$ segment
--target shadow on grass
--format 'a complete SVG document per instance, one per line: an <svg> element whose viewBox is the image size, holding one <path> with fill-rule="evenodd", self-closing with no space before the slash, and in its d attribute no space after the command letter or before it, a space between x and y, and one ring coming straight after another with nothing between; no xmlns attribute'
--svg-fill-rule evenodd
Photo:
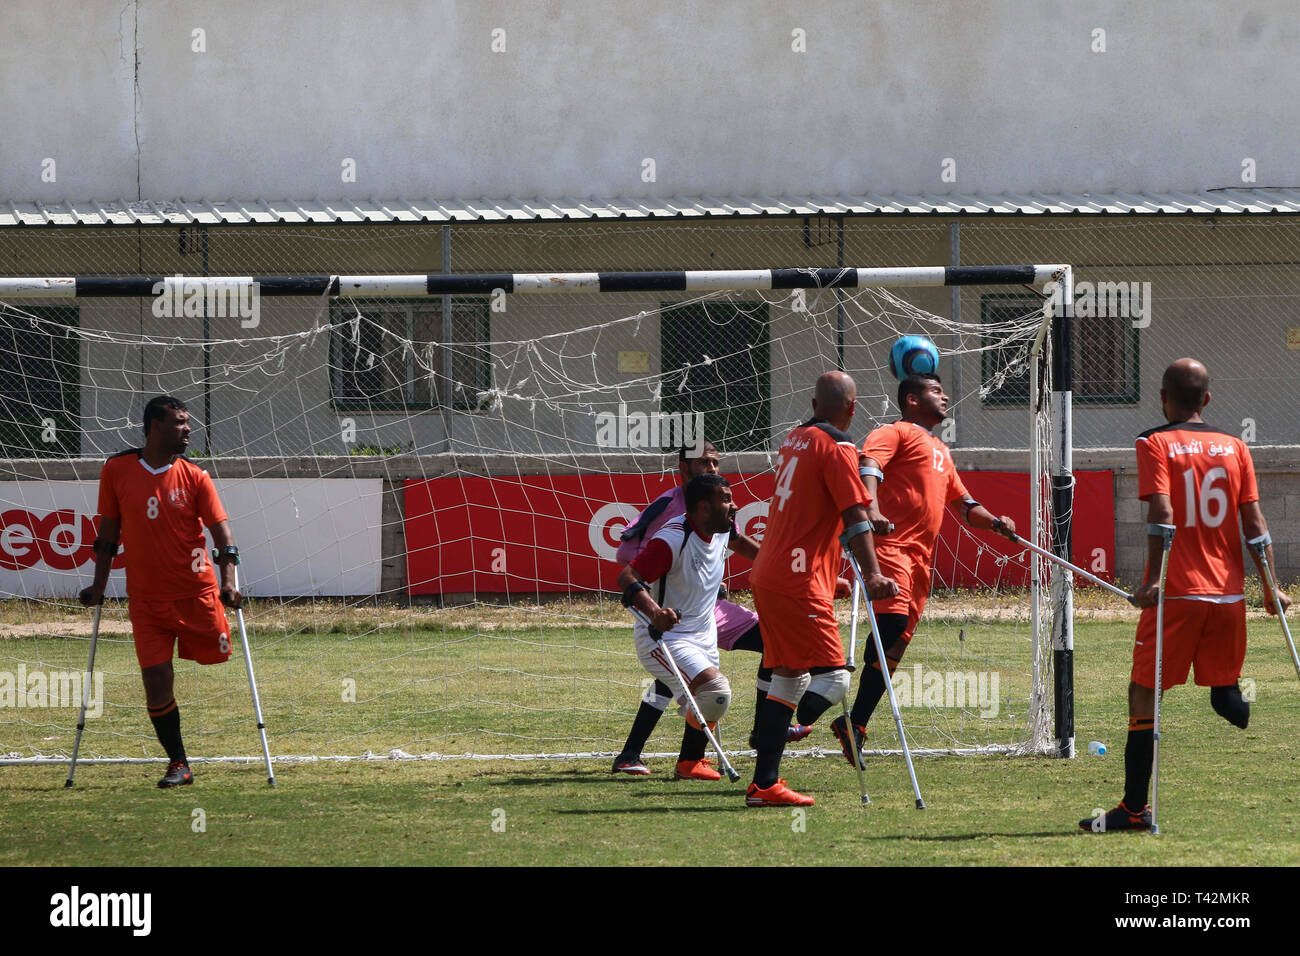
<svg viewBox="0 0 1300 956"><path fill-rule="evenodd" d="M489 786L520 786L537 785L601 783L613 786L619 782L610 775L602 775L581 771L576 771L566 774L544 776L542 775L493 779L486 781Z"/></svg>
<svg viewBox="0 0 1300 956"><path fill-rule="evenodd" d="M561 809L552 812L563 815L608 815L670 813L674 814L695 812L700 813L724 813L746 809L743 803L730 801L726 804L708 807L694 806L687 807L668 805L653 807L640 807L585 809Z"/></svg>
<svg viewBox="0 0 1300 956"><path fill-rule="evenodd" d="M901 833L878 835L862 834L866 840L911 840L921 842L954 842L969 841L990 838L1024 838L1059 837L1072 835L1072 831L1065 829L1060 830L1032 832L985 832L966 834L932 835L912 835Z"/></svg>

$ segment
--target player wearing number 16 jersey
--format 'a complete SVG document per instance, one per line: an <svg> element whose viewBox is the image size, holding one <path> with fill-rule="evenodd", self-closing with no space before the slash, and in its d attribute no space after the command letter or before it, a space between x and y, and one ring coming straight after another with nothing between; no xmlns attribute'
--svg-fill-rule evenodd
<svg viewBox="0 0 1300 956"><path fill-rule="evenodd" d="M1144 584L1135 593L1135 602L1143 608L1137 631L1129 691L1129 729L1125 753L1125 793L1122 803L1105 815L1080 821L1081 828L1095 832L1150 829L1151 817L1146 803L1152 768L1154 736L1156 612L1163 545L1161 526L1175 527L1165 586L1162 678L1160 692L1184 683L1194 667L1195 684L1209 687L1212 708L1237 727L1246 728L1250 709L1237 684L1247 646L1241 535L1249 541L1267 539L1268 531L1260 506L1253 461L1245 442L1204 422L1201 413L1210 401L1208 370L1199 361L1185 357L1168 366L1162 381L1161 401L1168 424L1144 432L1136 441L1139 497L1148 503L1148 559ZM1264 593L1265 608L1272 614L1277 611L1271 594ZM1270 544L1265 557L1275 566ZM1283 612L1291 600L1282 594Z"/></svg>
<svg viewBox="0 0 1300 956"><path fill-rule="evenodd" d="M179 656L203 664L223 663L231 654L230 631L222 604L237 609L242 598L234 586L234 567L238 557L227 519L209 475L182 456L189 443L190 428L186 406L171 396L160 396L147 403L144 413L145 446L112 456L101 471L98 508L101 520L95 548L96 559L94 583L79 594L86 607L101 603L120 540L125 546L127 587L134 644L143 679L149 713L157 735L168 756L170 766L158 786L169 787L193 782L181 736L179 711L174 696L173 648L179 643ZM206 525L218 550L222 581L218 586L202 531Z"/></svg>

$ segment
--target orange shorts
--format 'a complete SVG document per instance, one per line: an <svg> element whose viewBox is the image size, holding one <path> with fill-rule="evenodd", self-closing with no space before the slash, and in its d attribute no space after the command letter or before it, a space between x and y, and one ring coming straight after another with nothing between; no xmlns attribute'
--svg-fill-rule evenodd
<svg viewBox="0 0 1300 956"><path fill-rule="evenodd" d="M881 573L893 579L898 585L899 592L895 597L873 602L872 606L876 614L898 614L907 616L907 624L902 636L903 641L910 642L929 596L931 575L928 559L919 559L903 551L880 547L876 553Z"/></svg>
<svg viewBox="0 0 1300 956"><path fill-rule="evenodd" d="M153 601L130 599L129 605L136 655L141 668L151 667L171 660L174 646L179 642L179 657L203 664L221 663L229 659L232 649L229 624L217 590L212 590L195 598Z"/></svg>
<svg viewBox="0 0 1300 956"><path fill-rule="evenodd" d="M1179 598L1166 598L1164 608L1163 661L1161 678L1162 690L1186 683L1191 666L1195 664L1195 685L1208 687L1234 685L1240 676L1246 649L1245 601L1223 604ZM1134 649L1131 682L1147 688L1155 688L1156 608L1146 608L1141 612Z"/></svg>
<svg viewBox="0 0 1300 956"><path fill-rule="evenodd" d="M844 667L845 658L833 601L819 601L809 598L796 598L757 588L752 591L763 640L763 666L785 668L798 671L816 667Z"/></svg>

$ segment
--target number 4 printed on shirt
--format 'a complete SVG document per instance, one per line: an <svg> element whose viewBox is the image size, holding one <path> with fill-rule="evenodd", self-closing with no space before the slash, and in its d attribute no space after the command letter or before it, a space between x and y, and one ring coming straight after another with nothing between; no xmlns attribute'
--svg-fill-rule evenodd
<svg viewBox="0 0 1300 956"><path fill-rule="evenodd" d="M793 474L799 461L798 457L792 457L786 460L778 473L775 494L779 500L778 510L783 510L786 502L792 493L792 486Z"/></svg>

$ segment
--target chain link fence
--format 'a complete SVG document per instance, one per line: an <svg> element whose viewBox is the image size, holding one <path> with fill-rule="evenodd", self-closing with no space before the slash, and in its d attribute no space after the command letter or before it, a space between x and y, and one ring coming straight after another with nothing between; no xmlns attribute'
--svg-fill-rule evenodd
<svg viewBox="0 0 1300 956"><path fill-rule="evenodd" d="M136 442L138 409L147 395L172 391L189 401L201 431L197 449L208 454L281 455L417 452L589 452L601 449L594 419L604 410L707 414L726 451L762 450L805 416L809 387L821 369L841 365L858 377L867 427L894 414L885 352L898 331L931 333L945 354L941 370L955 405L949 443L958 448L1025 448L1026 376L1006 368L1024 357L1022 343L981 334L983 327L1042 307L1041 288L899 289L900 299L945 321L930 325L909 310L865 300L857 290L705 297L669 293L364 300L261 298L257 316L195 314L177 297L169 315L158 299L11 300L1 312L0 457L96 457ZM1288 217L1025 218L849 218L223 227L46 228L0 231L0 261L7 276L240 275L555 272L1060 262L1076 266L1073 445L1080 449L1129 446L1135 434L1160 421L1159 377L1167 362L1186 353L1204 359L1213 374L1212 420L1256 444L1294 444L1296 403L1278 383L1294 373L1300 330L1289 325L1300 301L1300 223Z"/></svg>

